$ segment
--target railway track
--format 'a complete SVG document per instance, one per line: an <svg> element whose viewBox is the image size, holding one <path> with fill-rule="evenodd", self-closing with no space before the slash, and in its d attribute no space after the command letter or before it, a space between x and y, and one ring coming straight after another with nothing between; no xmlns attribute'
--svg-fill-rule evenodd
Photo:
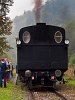
<svg viewBox="0 0 75 100"><path fill-rule="evenodd" d="M53 92L54 93L61 99L59 100L67 100L62 94L54 89Z"/></svg>
<svg viewBox="0 0 75 100"><path fill-rule="evenodd" d="M22 83L21 85L21 87L23 89L23 91L25 91L25 94L27 94L27 99L26 100L75 100L75 94L74 94L75 92L72 91L72 89L70 87L67 87L66 85L63 86L63 85L60 85L60 87L57 87L57 89L52 89L51 87L50 89L47 88L47 89L44 88L44 89L39 89L37 90L37 89L35 89L31 91L27 88L27 86L25 86L25 84ZM57 89L59 89L57 90ZM66 90L68 90L66 91ZM25 98L23 97L25 99ZM20 82L19 82L20 83Z"/></svg>
<svg viewBox="0 0 75 100"><path fill-rule="evenodd" d="M29 93L28 100L35 100L34 93L33 91L29 91Z"/></svg>
<svg viewBox="0 0 75 100"><path fill-rule="evenodd" d="M65 98L60 92L55 90L56 89L52 89L50 90L40 90L42 91L38 90L40 91L36 90L32 91L29 90L29 93L28 100L69 100Z"/></svg>

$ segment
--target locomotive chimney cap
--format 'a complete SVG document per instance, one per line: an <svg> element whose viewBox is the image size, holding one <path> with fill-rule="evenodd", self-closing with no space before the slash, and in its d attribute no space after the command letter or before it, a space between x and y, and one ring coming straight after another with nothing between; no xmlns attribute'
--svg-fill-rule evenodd
<svg viewBox="0 0 75 100"><path fill-rule="evenodd" d="M46 25L46 23L36 23L36 25Z"/></svg>

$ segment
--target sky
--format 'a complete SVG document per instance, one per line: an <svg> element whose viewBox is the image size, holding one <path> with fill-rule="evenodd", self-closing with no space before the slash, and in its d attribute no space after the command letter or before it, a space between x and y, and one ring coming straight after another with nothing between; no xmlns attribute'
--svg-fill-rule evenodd
<svg viewBox="0 0 75 100"><path fill-rule="evenodd" d="M10 11L8 15L12 20L15 16L17 16L21 15L25 12L24 11L32 10L34 6L33 1L34 0L12 0L14 1L13 6L10 6Z"/></svg>
<svg viewBox="0 0 75 100"><path fill-rule="evenodd" d="M13 18L14 20L15 16L19 16L23 14L25 10L26 11L31 10L34 8L34 2L33 4L34 0L12 0L14 1L13 6L9 7L10 9L10 11L8 15L12 20ZM47 0L42 0L45 1Z"/></svg>

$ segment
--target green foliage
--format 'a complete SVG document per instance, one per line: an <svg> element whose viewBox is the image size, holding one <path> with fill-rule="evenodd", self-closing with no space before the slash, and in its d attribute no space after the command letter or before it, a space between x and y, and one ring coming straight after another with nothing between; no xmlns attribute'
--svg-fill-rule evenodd
<svg viewBox="0 0 75 100"><path fill-rule="evenodd" d="M13 100L14 99L13 90L14 89L13 84L9 83L8 85L7 83L7 89L3 88L0 88L0 99L3 100L8 100L8 98L11 100Z"/></svg>
<svg viewBox="0 0 75 100"><path fill-rule="evenodd" d="M0 0L0 13L3 17L4 16L8 13L9 13L9 6L12 6L13 2L13 0Z"/></svg>
<svg viewBox="0 0 75 100"><path fill-rule="evenodd" d="M13 48L7 43L7 42L5 37L0 37L0 56L4 54L5 51L8 51Z"/></svg>
<svg viewBox="0 0 75 100"><path fill-rule="evenodd" d="M68 83L69 85L73 85L74 87L75 83L75 78L71 78L73 79L68 79Z"/></svg>
<svg viewBox="0 0 75 100"><path fill-rule="evenodd" d="M74 66L75 64L75 52L73 53L72 54L69 59L69 64L70 66Z"/></svg>
<svg viewBox="0 0 75 100"><path fill-rule="evenodd" d="M13 2L13 0L0 0L0 55L3 55L4 51L9 51L7 50L11 49L10 44L9 46L6 40L5 36L8 35L12 34L11 30L12 28L12 22L9 17L5 16L7 15L8 12L9 14L9 6L12 6Z"/></svg>
<svg viewBox="0 0 75 100"><path fill-rule="evenodd" d="M26 92L24 88L24 90L21 89L21 85L17 85L13 84L13 79L11 79L7 84L7 88L2 87L1 89L0 87L0 100L28 100L28 99L27 90ZM25 87L24 85L23 88Z"/></svg>
<svg viewBox="0 0 75 100"><path fill-rule="evenodd" d="M9 82L8 80L7 87L7 88L2 87L1 89L0 87L0 100L28 100L28 95L26 90L25 92L26 88L25 90L25 85L24 85L20 82L18 82L18 85L14 84L14 79L16 74L16 70L14 68L13 73L13 77Z"/></svg>
<svg viewBox="0 0 75 100"><path fill-rule="evenodd" d="M10 35L11 34L11 30L12 26L11 27L12 23L11 20L8 18L5 19L7 20L2 19L1 21L3 21L3 23L0 23L0 51L1 49L0 54L1 56L3 53L3 51L8 51L8 50L13 48L9 47L11 46L7 44L9 43L7 43L5 35Z"/></svg>
<svg viewBox="0 0 75 100"><path fill-rule="evenodd" d="M4 58L8 58L9 61L12 62L13 66L14 64L14 67L16 62L14 58L12 58L12 55L8 52L4 52L2 56L1 54L0 57Z"/></svg>
<svg viewBox="0 0 75 100"><path fill-rule="evenodd" d="M75 50L75 45L74 47L75 43L75 20L71 20L67 22L66 22L64 26L64 27L66 31L66 36L69 40L70 42L69 47L69 51L72 52Z"/></svg>
<svg viewBox="0 0 75 100"><path fill-rule="evenodd" d="M3 35L10 35L11 33L12 26L12 22L9 17L6 17L6 18L2 16L0 24L0 33L1 37Z"/></svg>

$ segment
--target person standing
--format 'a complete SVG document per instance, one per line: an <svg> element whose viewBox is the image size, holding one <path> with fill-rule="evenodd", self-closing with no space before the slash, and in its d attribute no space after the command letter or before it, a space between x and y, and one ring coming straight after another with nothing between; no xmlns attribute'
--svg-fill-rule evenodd
<svg viewBox="0 0 75 100"><path fill-rule="evenodd" d="M2 73L1 71L2 63L0 59L0 89L2 86Z"/></svg>
<svg viewBox="0 0 75 100"><path fill-rule="evenodd" d="M11 62L9 62L10 66L10 76L9 81L13 76L13 66Z"/></svg>
<svg viewBox="0 0 75 100"><path fill-rule="evenodd" d="M2 65L1 63L1 75L2 75L1 79L2 77L1 81L2 81L3 78L4 80L4 86L6 89L6 70L7 66L5 61L4 60L3 58L1 61ZM1 83L2 83L3 82L1 82Z"/></svg>

